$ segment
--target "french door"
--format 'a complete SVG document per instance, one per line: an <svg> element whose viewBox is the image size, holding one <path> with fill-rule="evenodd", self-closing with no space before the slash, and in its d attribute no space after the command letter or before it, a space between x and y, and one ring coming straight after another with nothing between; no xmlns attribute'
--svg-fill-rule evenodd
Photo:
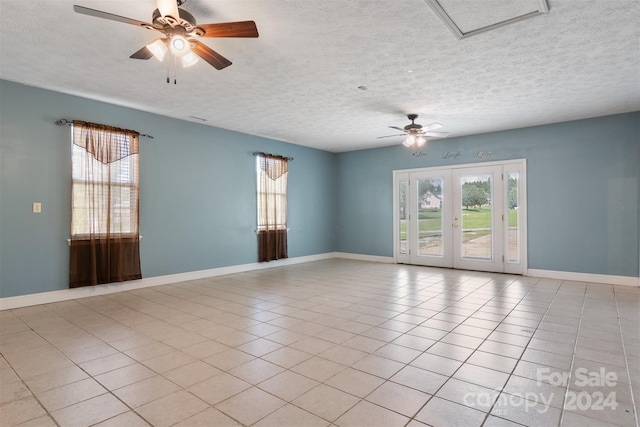
<svg viewBox="0 0 640 427"><path fill-rule="evenodd" d="M523 274L526 268L526 227L525 160L485 163L444 168L433 168L405 171L394 171L394 251L396 262L442 267Z"/></svg>

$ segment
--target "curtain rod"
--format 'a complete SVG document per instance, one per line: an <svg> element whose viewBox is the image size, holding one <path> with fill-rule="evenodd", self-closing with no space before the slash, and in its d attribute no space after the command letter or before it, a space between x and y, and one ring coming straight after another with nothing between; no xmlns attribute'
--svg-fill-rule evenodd
<svg viewBox="0 0 640 427"><path fill-rule="evenodd" d="M73 124L73 120L69 120L64 118L61 118L55 122L56 125L61 126L67 125L71 126ZM154 137L150 135L141 133L139 133L139 136L146 137L152 139L154 139Z"/></svg>
<svg viewBox="0 0 640 427"><path fill-rule="evenodd" d="M288 161L293 161L294 159L293 157L289 157L276 154L260 152L253 152L253 156L263 155L270 156L279 157L287 160Z"/></svg>

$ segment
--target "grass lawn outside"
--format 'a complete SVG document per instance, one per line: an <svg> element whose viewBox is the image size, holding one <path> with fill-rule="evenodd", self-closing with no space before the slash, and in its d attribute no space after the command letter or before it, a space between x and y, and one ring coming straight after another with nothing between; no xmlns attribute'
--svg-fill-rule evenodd
<svg viewBox="0 0 640 427"><path fill-rule="evenodd" d="M462 209L462 224L463 230L474 230L473 235L469 234L469 238L476 238L488 234L491 228L491 210L490 206L484 206L479 209ZM419 237L425 237L429 235L439 234L442 230L442 210L437 210L425 209L419 211L419 220L418 225ZM508 211L509 227L517 227L518 223L518 213L516 209L512 209ZM400 227L400 240L406 240L406 220L401 220Z"/></svg>

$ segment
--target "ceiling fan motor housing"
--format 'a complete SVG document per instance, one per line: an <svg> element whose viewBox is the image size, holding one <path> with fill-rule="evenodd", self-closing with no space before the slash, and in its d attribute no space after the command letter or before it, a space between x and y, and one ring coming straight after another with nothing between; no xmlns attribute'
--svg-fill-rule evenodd
<svg viewBox="0 0 640 427"><path fill-rule="evenodd" d="M178 8L179 15L179 21L170 16L162 16L159 9L155 9L152 15L152 23L156 26L163 29L167 26L172 27L170 28L182 27L187 35L192 36L203 36L205 32L200 28L196 26L196 21L195 17L185 10Z"/></svg>
<svg viewBox="0 0 640 427"><path fill-rule="evenodd" d="M405 132L414 133L420 132L421 128L422 130L422 125L418 124L415 124L415 119L417 119L419 115L415 114L409 114L408 113L407 118L412 121L412 123L404 127Z"/></svg>

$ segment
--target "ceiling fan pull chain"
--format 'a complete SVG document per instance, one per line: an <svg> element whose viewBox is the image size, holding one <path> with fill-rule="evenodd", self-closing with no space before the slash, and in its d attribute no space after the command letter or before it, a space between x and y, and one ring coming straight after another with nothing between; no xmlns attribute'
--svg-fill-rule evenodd
<svg viewBox="0 0 640 427"><path fill-rule="evenodd" d="M170 60L171 59L167 58L166 66L166 70L167 74L166 75L166 83L169 84L170 82Z"/></svg>
<svg viewBox="0 0 640 427"><path fill-rule="evenodd" d="M173 55L174 59L174 85L177 84L177 55Z"/></svg>

